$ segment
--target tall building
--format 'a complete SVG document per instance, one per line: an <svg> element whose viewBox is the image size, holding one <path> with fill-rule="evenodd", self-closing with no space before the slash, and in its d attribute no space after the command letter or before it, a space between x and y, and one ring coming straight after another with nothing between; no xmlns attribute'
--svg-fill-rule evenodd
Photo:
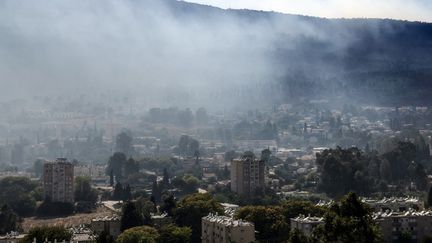
<svg viewBox="0 0 432 243"><path fill-rule="evenodd" d="M240 159L231 161L231 190L239 194L250 195L254 194L258 189L263 189L265 185L265 163L261 160L257 160L251 156L245 156Z"/></svg>
<svg viewBox="0 0 432 243"><path fill-rule="evenodd" d="M49 200L55 202L68 202L72 203L74 200L74 193L73 189L74 183L74 165L66 160L65 158L60 158L55 161L51 162L46 162L44 165L43 175L44 195L45 200Z"/></svg>
<svg viewBox="0 0 432 243"><path fill-rule="evenodd" d="M214 215L211 214L202 218L202 236L201 234L202 243L228 243L232 242L241 243L250 243L255 242L255 228L253 223L245 221L239 220L235 220L231 217Z"/></svg>

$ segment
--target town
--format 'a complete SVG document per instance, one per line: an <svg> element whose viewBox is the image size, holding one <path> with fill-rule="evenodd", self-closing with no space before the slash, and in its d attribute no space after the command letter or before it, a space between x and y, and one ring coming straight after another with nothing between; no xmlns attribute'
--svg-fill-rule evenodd
<svg viewBox="0 0 432 243"><path fill-rule="evenodd" d="M0 6L0 243L381 243L431 243L432 237L432 4L425 0L324 0L73 0L51 1L2 0Z"/></svg>
<svg viewBox="0 0 432 243"><path fill-rule="evenodd" d="M303 105L286 104L266 110L219 114L208 112L204 109L152 108L146 111L133 110L124 114L122 106L97 115L83 113L57 114L48 109L37 111L23 107L20 113L3 121L2 135L6 137L1 146L0 202L4 205L1 214L1 242L16 242L23 240L40 242L55 235L57 241L90 242L134 242L141 237L148 237L158 242L197 242L312 241L329 237L340 237L322 229L333 223L329 217L345 220L351 216L333 211L335 207L358 207L367 221L362 227L379 233L367 236L387 242L402 239L427 239L431 237L432 211L428 211L432 196L428 191L431 179L432 163L430 155L431 125L427 122L432 114L431 107L359 107L345 105L338 109L330 109L324 100ZM352 236L346 225L346 237L366 237L363 232Z"/></svg>

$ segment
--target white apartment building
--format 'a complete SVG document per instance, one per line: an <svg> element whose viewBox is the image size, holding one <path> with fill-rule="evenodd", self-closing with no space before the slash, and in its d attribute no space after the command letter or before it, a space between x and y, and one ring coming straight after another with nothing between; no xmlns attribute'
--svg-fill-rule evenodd
<svg viewBox="0 0 432 243"><path fill-rule="evenodd" d="M229 243L233 242L240 243L250 243L255 241L255 228L253 223L245 221L240 220L236 220L230 217L210 214L207 216L202 218L202 234L201 238L203 243Z"/></svg>

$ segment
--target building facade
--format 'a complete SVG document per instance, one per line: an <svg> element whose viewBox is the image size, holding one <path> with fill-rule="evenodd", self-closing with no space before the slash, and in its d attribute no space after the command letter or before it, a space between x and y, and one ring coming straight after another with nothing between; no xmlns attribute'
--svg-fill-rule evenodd
<svg viewBox="0 0 432 243"><path fill-rule="evenodd" d="M409 210L420 211L424 209L424 205L423 201L418 198L414 197L389 197L391 198L374 199L362 198L362 202L366 203L370 208L376 212L384 212L388 211L399 212L404 212Z"/></svg>
<svg viewBox="0 0 432 243"><path fill-rule="evenodd" d="M112 236L116 237L121 234L121 226L120 217L116 216L111 216L113 217L106 217L93 219L91 223L91 227L96 233L100 233L104 231L108 233Z"/></svg>
<svg viewBox="0 0 432 243"><path fill-rule="evenodd" d="M231 163L231 190L239 194L250 195L254 194L258 189L264 189L265 183L265 165L264 161L258 160L252 157L244 157L237 160L233 160Z"/></svg>
<svg viewBox="0 0 432 243"><path fill-rule="evenodd" d="M60 158L53 162L48 162L44 163L43 176L44 197L46 201L47 200L55 202L67 202L72 203L74 200L74 189L73 191L74 183L74 165L63 158Z"/></svg>
<svg viewBox="0 0 432 243"><path fill-rule="evenodd" d="M208 216L202 218L202 234L201 238L203 243L229 243L233 242L240 243L248 243L255 242L255 228L253 223L245 221L239 220L234 220L233 218L225 216L221 216L209 214Z"/></svg>
<svg viewBox="0 0 432 243"><path fill-rule="evenodd" d="M290 224L291 230L297 229L301 232L306 236L311 236L313 232L313 231L318 225L323 224L324 224L324 219L321 217L317 217L305 216L301 215L293 219L292 217L290 220Z"/></svg>
<svg viewBox="0 0 432 243"><path fill-rule="evenodd" d="M432 236L432 211L407 211L405 212L392 212L384 213L386 212L375 213L373 217L375 221L378 225L381 231L382 241L387 243L396 242L400 242L401 237L407 237L411 239L403 242L422 242L426 239Z"/></svg>

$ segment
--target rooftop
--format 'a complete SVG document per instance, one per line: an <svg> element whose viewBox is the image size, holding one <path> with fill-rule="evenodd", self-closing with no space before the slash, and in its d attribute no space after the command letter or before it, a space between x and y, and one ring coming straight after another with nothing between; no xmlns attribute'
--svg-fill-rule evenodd
<svg viewBox="0 0 432 243"><path fill-rule="evenodd" d="M241 220L242 219L236 220L231 217L226 216L222 216L215 214L210 214L207 216L203 217L203 220L208 220L208 221L216 223L225 225L226 226L240 227L243 226L254 226L254 224L250 222Z"/></svg>

